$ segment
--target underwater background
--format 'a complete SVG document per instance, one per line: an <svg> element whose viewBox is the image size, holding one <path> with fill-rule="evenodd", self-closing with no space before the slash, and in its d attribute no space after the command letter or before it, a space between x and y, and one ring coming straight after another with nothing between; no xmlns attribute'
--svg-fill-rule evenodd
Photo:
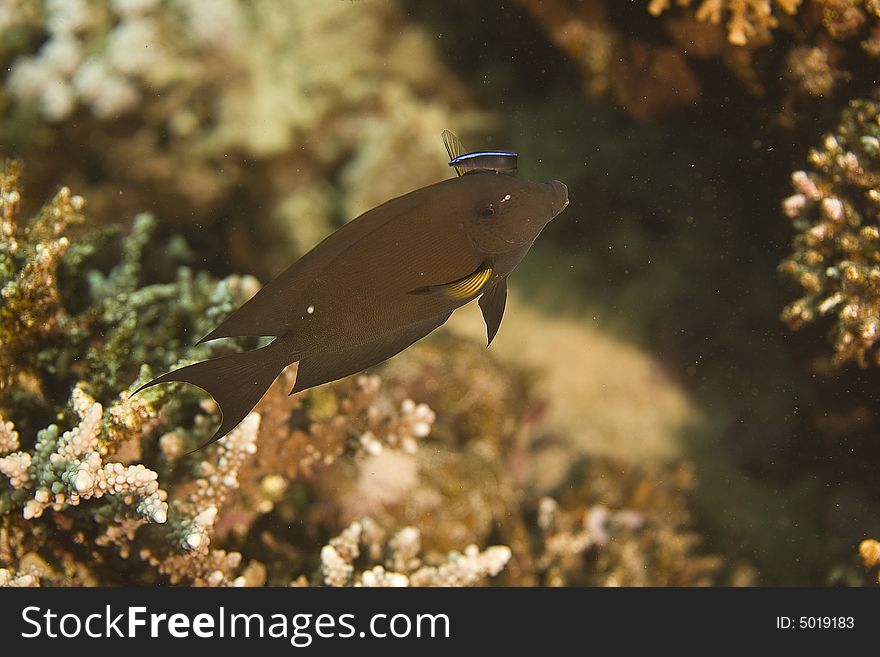
<svg viewBox="0 0 880 657"><path fill-rule="evenodd" d="M880 417L877 394L880 384L880 0L445 0L0 0L0 386L0 585L874 585L880 563ZM511 277L507 315L490 350L476 303L459 310L443 328L369 372L288 397L296 371L289 367L237 430L199 452L219 421L217 405L194 385L165 385L128 397L139 385L176 366L257 345L253 338L194 344L278 273L347 220L391 198L454 175L439 137L443 129L455 130L470 149L509 148L519 152L519 177L566 182L572 199Z"/></svg>

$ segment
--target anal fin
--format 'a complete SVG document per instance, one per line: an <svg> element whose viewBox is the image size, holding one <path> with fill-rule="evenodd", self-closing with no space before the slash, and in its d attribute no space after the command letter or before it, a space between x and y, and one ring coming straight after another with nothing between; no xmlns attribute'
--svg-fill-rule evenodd
<svg viewBox="0 0 880 657"><path fill-rule="evenodd" d="M449 311L400 327L396 330L378 336L373 340L357 345L350 345L342 349L314 354L299 361L295 385L289 394L294 394L303 390L353 374L378 364L400 352L444 323L450 315Z"/></svg>

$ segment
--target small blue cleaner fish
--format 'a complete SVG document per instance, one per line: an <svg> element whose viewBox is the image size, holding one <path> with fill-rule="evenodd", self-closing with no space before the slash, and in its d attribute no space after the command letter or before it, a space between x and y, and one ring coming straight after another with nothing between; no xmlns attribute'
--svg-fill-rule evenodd
<svg viewBox="0 0 880 657"><path fill-rule="evenodd" d="M559 181L535 183L514 178L517 154L506 151L489 151L464 154L454 134L444 130L443 139L458 176L397 197L357 217L329 236L268 284L199 342L234 336L273 336L277 339L262 348L192 364L156 378L138 389L172 381L189 382L209 392L219 405L223 420L208 444L226 435L242 421L285 367L298 361L296 380L290 394L353 374L392 357L443 324L455 309L479 297L490 344L502 321L507 295L506 279L530 248L544 227L569 204L567 187Z"/></svg>
<svg viewBox="0 0 880 657"><path fill-rule="evenodd" d="M444 143L451 158L448 164L456 169L459 176L468 172L477 171L514 174L517 168L517 153L510 151L481 151L465 153L461 153L462 149L455 135L448 130L443 132Z"/></svg>

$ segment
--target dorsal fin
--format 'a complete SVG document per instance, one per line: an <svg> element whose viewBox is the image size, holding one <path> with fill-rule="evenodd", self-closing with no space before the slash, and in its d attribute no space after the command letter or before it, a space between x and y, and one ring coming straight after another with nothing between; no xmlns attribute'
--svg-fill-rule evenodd
<svg viewBox="0 0 880 657"><path fill-rule="evenodd" d="M457 136L452 132L448 130L443 130L442 134L442 138L450 161L454 160L465 152L461 143ZM458 167L454 167L459 177L464 174L465 170Z"/></svg>

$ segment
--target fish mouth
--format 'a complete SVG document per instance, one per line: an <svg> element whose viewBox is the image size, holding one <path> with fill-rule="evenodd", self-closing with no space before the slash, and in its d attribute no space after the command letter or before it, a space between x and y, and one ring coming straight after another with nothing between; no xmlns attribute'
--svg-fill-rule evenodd
<svg viewBox="0 0 880 657"><path fill-rule="evenodd" d="M551 208L551 218L555 217L563 211L569 205L568 189L566 185L560 181L554 180L547 184L549 184L551 188L551 198L550 202Z"/></svg>

